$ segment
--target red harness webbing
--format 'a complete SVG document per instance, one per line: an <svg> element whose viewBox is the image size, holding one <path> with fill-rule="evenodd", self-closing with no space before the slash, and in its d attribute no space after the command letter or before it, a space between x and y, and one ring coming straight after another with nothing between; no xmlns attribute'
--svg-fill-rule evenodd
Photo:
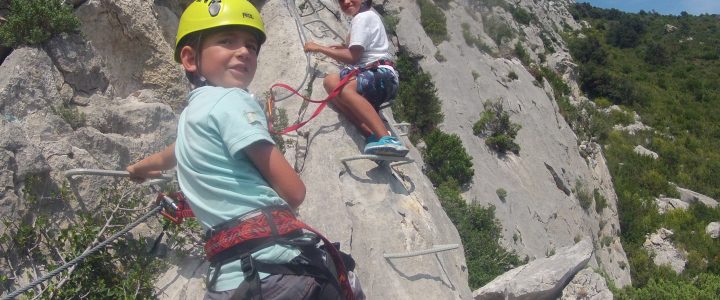
<svg viewBox="0 0 720 300"><path fill-rule="evenodd" d="M335 89L329 93L325 99L321 100L314 100L302 95L296 90L286 84L278 83L271 86L270 91L270 98L268 99L266 108L268 123L268 131L274 134L285 134L298 129L319 115L322 110L327 106L327 103L337 96L345 85L360 72L367 69L377 68L381 65L386 65L394 67L394 62L385 59L376 61L365 66L354 69L344 77L340 81ZM271 90L276 87L280 87L290 91L291 93L301 97L305 101L313 103L320 103L309 119L292 125L280 131L275 131L272 124L273 122L272 116L274 104L274 95Z"/></svg>
<svg viewBox="0 0 720 300"><path fill-rule="evenodd" d="M347 273L345 266L339 252L330 241L317 231L308 225L297 219L291 211L286 209L274 209L269 212L271 216L269 221L266 214L261 211L255 215L242 220L236 225L230 228L217 231L213 233L207 241L204 248L208 260L224 251L242 243L257 239L266 238L274 236L272 229L273 224L277 231L276 235L281 236L297 230L304 229L314 233L322 240L326 247L327 252L331 257L336 268L342 291L346 299L351 300L355 299L348 279L346 275Z"/></svg>

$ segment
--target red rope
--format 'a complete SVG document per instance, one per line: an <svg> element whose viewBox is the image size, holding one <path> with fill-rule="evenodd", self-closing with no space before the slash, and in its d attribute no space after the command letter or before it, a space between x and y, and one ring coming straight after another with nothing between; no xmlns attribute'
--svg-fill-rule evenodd
<svg viewBox="0 0 720 300"><path fill-rule="evenodd" d="M327 106L327 103L337 96L345 85L361 70L359 69L354 69L341 80L336 88L328 94L326 98L322 100L314 100L302 95L296 90L286 84L278 83L271 86L270 91L270 97L267 102L267 108L268 130L273 134L285 134L289 132L297 130L319 115L322 110ZM276 87L284 88L294 94L301 97L305 101L313 103L320 103L309 119L299 122L279 131L274 131L272 123L273 123L272 110L275 101L272 91Z"/></svg>

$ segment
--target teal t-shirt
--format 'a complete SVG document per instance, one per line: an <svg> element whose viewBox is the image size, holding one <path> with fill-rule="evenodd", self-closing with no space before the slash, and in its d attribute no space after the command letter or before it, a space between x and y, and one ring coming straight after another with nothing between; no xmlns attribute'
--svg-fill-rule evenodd
<svg viewBox="0 0 720 300"><path fill-rule="evenodd" d="M194 90L189 94L189 103L180 116L175 151L179 184L199 222L207 229L228 220L258 208L285 203L263 177L245 153L244 149L256 142L274 143L267 129L267 121L260 106L248 92L238 88L202 87ZM218 292L237 288L244 278L239 260L222 266L215 287L207 287ZM287 263L301 253L294 247L276 245L256 252L252 256L256 259L264 262ZM212 276L215 271L211 268L208 272ZM268 276L261 273L261 278Z"/></svg>

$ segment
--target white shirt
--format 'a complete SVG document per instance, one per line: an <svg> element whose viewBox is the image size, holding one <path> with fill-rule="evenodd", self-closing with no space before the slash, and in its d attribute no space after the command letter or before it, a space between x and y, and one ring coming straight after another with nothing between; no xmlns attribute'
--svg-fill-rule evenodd
<svg viewBox="0 0 720 300"><path fill-rule="evenodd" d="M369 9L355 15L351 21L350 38L348 47L355 46L361 46L364 50L357 64L362 66L380 59L393 59L389 52L389 41L383 24L380 16L373 9Z"/></svg>

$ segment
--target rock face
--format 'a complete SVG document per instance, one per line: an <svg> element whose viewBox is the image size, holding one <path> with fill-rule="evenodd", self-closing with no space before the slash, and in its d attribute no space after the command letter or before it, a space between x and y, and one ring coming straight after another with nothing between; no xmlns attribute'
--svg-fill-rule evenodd
<svg viewBox="0 0 720 300"><path fill-rule="evenodd" d="M631 283L625 255L619 242L593 254L593 249L601 248L599 241L585 240L575 245L576 238L619 235L616 198L602 152L589 141L579 141L559 113L549 83L538 83L517 59L496 58L466 44L461 33L465 22L500 54L509 53L519 37L496 44L483 30L482 13L500 18L525 37L522 42L535 62L544 54L549 64L569 80L578 76L560 36L553 28L579 28L566 9L571 1L523 0L514 2L536 16L536 21L524 26L511 20L510 13L496 7L490 10L471 8L469 1L452 1L446 11L449 39L435 46L420 26L420 11L415 0L384 1L385 8L399 12L395 46L423 56L420 65L433 76L446 118L441 130L458 135L473 159L475 178L463 197L469 202L493 206L503 227L503 244L533 262L502 278L536 272L537 276L528 275L535 288L514 286L513 296L557 297L571 276L586 265L602 269L619 288ZM46 46L15 48L0 67L0 216L17 221L27 213L22 189L28 176L41 176L49 182L48 192L55 191L64 180L63 171L76 168L124 169L128 164L162 148L174 140L177 113L183 108L188 87L180 67L173 61L172 52L180 5L177 1L89 0L72 2L82 23L81 33L56 36ZM359 262L356 270L369 299L471 299L463 247L433 255L385 259L382 254L429 249L437 245L461 244L457 231L440 206L432 185L422 173L422 155L405 139L415 163L392 165L395 175L372 161L360 160L341 163L339 159L359 154L365 142L349 121L329 108L298 132L285 136L287 147L286 157L296 168L309 190L300 212L301 218L337 242ZM269 0L262 7L268 38L260 54L258 72L249 90L263 96L273 83L310 84L314 99L326 96L320 79L310 76L293 16L284 0ZM516 141L521 147L520 155L496 155L472 131L472 125L479 117L484 99L499 99L522 128ZM205 288L203 283L206 266L200 256L168 256L169 270L159 277L156 286L162 299L201 299ZM302 19L307 37L322 44L337 43L347 35L347 19L334 17L339 10L335 1L312 1L315 7L328 6ZM580 208L576 188L579 183L607 199L608 207L599 211ZM99 186L117 183L107 179L84 178L73 181L73 187L81 197L93 200ZM309 117L298 98L290 98L277 104L286 109L291 123ZM309 57L321 71L336 71L336 67L320 57ZM94 208L94 201L67 204L66 211ZM552 38L555 54L547 53L541 33ZM508 200L502 203L494 193L500 187L508 191ZM574 102L579 95L576 83L570 82ZM518 74L518 80L506 81L509 71ZM434 54L441 53L447 60L438 63ZM557 262L543 258L554 251Z"/></svg>
<svg viewBox="0 0 720 300"><path fill-rule="evenodd" d="M400 20L397 26L399 42L406 50L424 56L420 63L424 71L431 74L442 102L442 110L446 118L440 129L460 137L466 150L473 158L474 182L464 194L467 201L484 205L494 205L496 214L503 227L504 244L532 260L561 247L573 245L576 238L586 236L618 236L620 228L617 218L617 197L602 153L598 151L586 156L581 155L577 145L582 144L560 114L549 84L534 85L535 79L517 59L496 58L467 44L462 33L463 24L470 24L471 31L489 44L493 40L485 35L481 22L482 14L505 13L497 6L491 11L468 9L462 1L451 2L446 12L448 39L436 45L425 34L420 23L420 11L414 1L393 1L386 4L387 9L399 11ZM500 155L489 149L484 140L472 134L472 126L479 118L484 109L482 103L488 99L500 99L506 111L510 112L512 121L522 126L515 141L521 148L519 155L510 154ZM524 25L509 21L508 25L524 32L528 42L521 42L533 58L546 51L537 35L541 32L555 36L554 32L544 28L563 27L563 23L574 28L580 26L567 14L554 12L568 5L566 1L515 1L517 5L538 16L539 21ZM617 287L631 284L630 276L626 257L622 247L613 247L607 251L600 251L591 260L590 265L604 269ZM577 193L569 191L577 186L578 182L591 192L596 189L608 201L608 207L600 211L592 209L585 211L579 204ZM514 38L495 46L500 50L514 46L520 39ZM502 201L494 194L499 187L509 192L506 201ZM564 78L572 77L572 67L567 64L561 64ZM568 52L564 44L553 44L559 57ZM504 80L511 71L518 75L518 80ZM439 62L435 57L438 52L446 59ZM570 95L575 102L579 95Z"/></svg>
<svg viewBox="0 0 720 300"><path fill-rule="evenodd" d="M710 222L706 228L706 232L711 238L716 239L720 237L720 222Z"/></svg>
<svg viewBox="0 0 720 300"><path fill-rule="evenodd" d="M526 265L514 269L505 273L473 293L474 300L515 299L557 299L567 284L577 272L585 268L593 253L593 245L589 239L585 239L573 246L559 249L555 255L547 258L540 258Z"/></svg>
<svg viewBox="0 0 720 300"><path fill-rule="evenodd" d="M677 209L686 209L689 207L689 203L683 201L679 199L662 197L660 198L656 198L656 205L657 203L659 213L663 214L670 210Z"/></svg>
<svg viewBox="0 0 720 300"><path fill-rule="evenodd" d="M660 228L657 232L650 235L643 244L643 246L649 253L654 254L653 262L659 266L664 265L668 266L677 273L683 273L687 260L687 254L679 250L672 244L671 239L673 232L664 228Z"/></svg>
<svg viewBox="0 0 720 300"><path fill-rule="evenodd" d="M613 295L606 283L604 278L599 274L588 268L586 268L576 274L571 281L562 292L562 297L559 299L566 300L602 300L613 299Z"/></svg>
<svg viewBox="0 0 720 300"><path fill-rule="evenodd" d="M677 187L677 191L679 192L681 197L680 199L685 202L690 203L700 202L706 206L713 208L719 204L716 200L704 195L685 188Z"/></svg>
<svg viewBox="0 0 720 300"><path fill-rule="evenodd" d="M634 148L634 152L640 155L653 157L653 159L657 159L659 157L658 154L640 145L638 145Z"/></svg>

